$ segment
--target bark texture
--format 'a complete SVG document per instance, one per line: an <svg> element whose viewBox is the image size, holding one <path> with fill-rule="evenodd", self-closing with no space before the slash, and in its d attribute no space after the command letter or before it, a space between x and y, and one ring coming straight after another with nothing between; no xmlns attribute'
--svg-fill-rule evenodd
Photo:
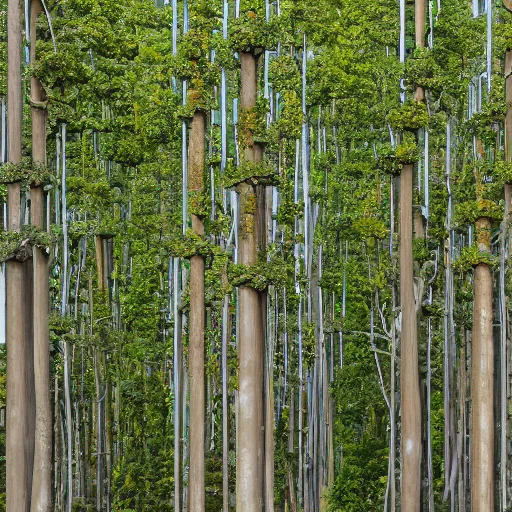
<svg viewBox="0 0 512 512"><path fill-rule="evenodd" d="M26 290L27 266L24 262L12 260L6 264L6 320L7 368L6 445L6 505L9 512L26 512L30 510L33 452L33 371L31 339L31 320L27 319L28 307ZM20 5L18 0L9 0L7 17L8 65L7 87L8 117L8 161L17 165L21 160L22 89L21 84L21 32ZM14 231L19 231L21 227L20 196L21 190L20 183L8 185L8 229Z"/></svg>
<svg viewBox="0 0 512 512"><path fill-rule="evenodd" d="M475 268L474 289L473 330L471 364L471 398L472 404L471 425L472 429L471 448L471 496L472 512L486 512L494 510L494 390L493 304L493 279L491 267L486 264L480 264ZM481 218L476 222L477 238L480 252L490 252L490 243L491 225L489 220Z"/></svg>
<svg viewBox="0 0 512 512"><path fill-rule="evenodd" d="M205 323L205 284L204 280L205 266L204 258L200 255L196 255L191 258L190 267L189 365L190 387L190 459L189 488L190 512L205 512L205 471L204 467L205 427L205 339L204 335ZM205 144L206 114L198 110L194 115L191 127L189 147L189 161L188 176L189 192L200 194L203 188L203 183ZM199 235L204 235L204 225L201 218L192 212L192 230Z"/></svg>
<svg viewBox="0 0 512 512"><path fill-rule="evenodd" d="M412 226L412 187L413 170L412 165L407 165L402 168L400 183L400 292L402 319L401 338L401 386L402 408L402 509L411 512L419 512L420 508L421 439L421 409L418 362L417 322L414 293Z"/></svg>
<svg viewBox="0 0 512 512"><path fill-rule="evenodd" d="M40 248L33 247L33 301L34 374L35 394L35 436L31 512L50 512L52 504L52 418L50 388L50 361L48 320L49 308L49 294L48 261L46 255ZM31 110L32 124L32 157L34 162L46 165L46 113L44 109L33 106ZM31 223L40 229L44 229L44 193L41 185L31 189ZM36 25L38 16L43 11L40 1L32 1L31 6L31 63L35 62ZM31 98L36 105L43 104L46 95L37 77L31 76Z"/></svg>
<svg viewBox="0 0 512 512"><path fill-rule="evenodd" d="M236 508L245 512L261 512L263 505L263 442L262 434L263 424L263 335L262 316L260 295L257 290L249 286L244 286L239 288L239 410L237 440L238 446ZM239 263L250 266L257 263L258 244L257 221L257 199L255 187L247 183L243 183L238 186L240 202ZM244 52L240 54L241 64L241 109L251 109L256 104L257 84L257 58L251 53ZM245 161L261 162L263 153L261 146L253 143L244 149Z"/></svg>

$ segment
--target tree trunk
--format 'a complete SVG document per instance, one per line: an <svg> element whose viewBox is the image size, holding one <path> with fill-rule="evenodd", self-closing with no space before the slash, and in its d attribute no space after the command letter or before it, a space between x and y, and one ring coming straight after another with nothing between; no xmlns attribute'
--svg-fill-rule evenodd
<svg viewBox="0 0 512 512"><path fill-rule="evenodd" d="M410 512L419 512L420 508L421 437L421 410L419 380L417 330L414 288L412 238L412 185L413 169L412 165L407 165L402 168L400 183L400 293L402 318L401 341L401 386L402 408L402 510Z"/></svg>
<svg viewBox="0 0 512 512"><path fill-rule="evenodd" d="M262 468L261 463L263 452L261 433L263 428L262 400L263 396L263 337L261 303L260 296L257 290L249 286L242 286L239 290L239 395L240 401L238 427L237 494L237 509L246 512L261 512L263 504L262 481ZM258 233L256 232L257 202L255 186L244 182L238 186L240 201L239 262L250 267L258 262ZM241 109L251 109L255 106L257 91L257 59L252 53L242 52L240 56L241 62ZM245 149L244 159L249 162L261 162L263 152L261 146L255 144Z"/></svg>
<svg viewBox="0 0 512 512"><path fill-rule="evenodd" d="M49 311L49 290L48 263L46 255L39 247L33 247L34 277L33 300L34 371L36 413L34 459L32 490L31 512L50 512L52 504L52 417L50 391L50 365L48 315ZM46 165L46 111L33 106L31 110L32 122L32 159L36 164ZM42 230L44 229L44 189L39 185L31 189L31 221L34 226ZM43 11L40 2L34 1L31 5L31 62L35 63L36 27L37 17ZM31 80L31 96L34 103L42 103L46 96L39 80L32 75Z"/></svg>
<svg viewBox="0 0 512 512"><path fill-rule="evenodd" d="M190 512L205 512L205 455L205 340L204 336L205 322L205 284L204 280L205 264L203 256L194 254L190 262L190 291L189 364L190 386L190 455L189 486ZM193 118L190 133L188 179L189 192L201 194L203 190L203 183L205 144L206 114L202 111L196 111ZM204 233L204 225L201 218L192 212L192 230L201 237Z"/></svg>
<svg viewBox="0 0 512 512"><path fill-rule="evenodd" d="M475 268L474 286L473 336L471 362L472 436L471 441L471 494L472 512L486 512L494 510L494 363L493 330L493 281L492 270L488 264L481 263ZM490 253L490 244L491 224L488 219L480 218L476 223L476 229L479 251Z"/></svg>
<svg viewBox="0 0 512 512"><path fill-rule="evenodd" d="M26 287L26 264L15 260L9 260L6 265L6 331L7 353L6 464L6 503L8 511L25 512L30 510L33 452L33 394L31 383L33 384L33 368L31 340L32 334L29 330L31 323L26 317L27 311L26 302L29 297ZM20 5L17 0L8 0L7 33L8 47L7 56L8 74L7 78L8 100L8 161L14 164L20 164L22 151L21 138L22 131L21 44ZM12 231L21 231L20 200L21 187L19 183L8 184L8 228Z"/></svg>

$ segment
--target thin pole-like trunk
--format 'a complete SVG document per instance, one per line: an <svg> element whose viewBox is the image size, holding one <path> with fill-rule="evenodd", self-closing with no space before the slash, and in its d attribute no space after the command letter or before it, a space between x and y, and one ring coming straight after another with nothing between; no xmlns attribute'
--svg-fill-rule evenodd
<svg viewBox="0 0 512 512"><path fill-rule="evenodd" d="M222 432L223 490L223 512L229 512L229 419L228 386L228 346L230 331L229 295L225 295L224 300L222 314L222 360L221 364L222 382Z"/></svg>
<svg viewBox="0 0 512 512"><path fill-rule="evenodd" d="M194 254L190 262L190 303L189 326L189 365L190 387L190 455L189 486L190 512L205 512L205 470L204 466L205 458L204 452L205 448L205 347L204 331L205 327L205 283L204 279L205 263L203 256ZM206 116L203 111L196 111L191 124L188 165L188 190L198 194L202 193L203 185L205 142ZM192 213L192 230L201 237L204 233L204 225L202 219L196 215Z"/></svg>
<svg viewBox="0 0 512 512"><path fill-rule="evenodd" d="M33 285L33 326L34 348L34 370L36 417L31 512L50 512L52 504L52 417L50 393L50 347L48 322L49 306L49 290L48 261L46 255L39 247L33 247L34 278ZM31 108L32 122L32 159L37 164L46 165L46 111L36 106ZM38 185L31 190L31 221L34 226L42 230L44 229L44 194L42 186ZM35 62L36 28L37 17L43 11L40 2L34 1L31 5L31 61ZM42 104L45 98L45 93L38 78L31 76L31 95L34 105Z"/></svg>
<svg viewBox="0 0 512 512"><path fill-rule="evenodd" d="M413 169L412 165L405 165L401 171L400 188L400 295L402 317L401 336L401 359L402 439L402 510L410 512L419 512L420 508L421 437L421 409L419 379L417 329L417 323L414 290L412 228L412 215Z"/></svg>
<svg viewBox="0 0 512 512"><path fill-rule="evenodd" d="M181 492L181 437L182 433L181 412L181 386L182 363L181 350L181 313L178 306L180 280L179 278L180 262L178 258L173 258L173 319L174 323L173 327L174 331L173 336L173 366L174 373L173 377L174 397L173 414L174 418L174 509L180 512Z"/></svg>
<svg viewBox="0 0 512 512"><path fill-rule="evenodd" d="M31 429L31 408L32 396L31 386L32 358L26 358L30 353L30 341L32 334L27 331L27 324L25 303L27 298L25 263L11 259L6 265L6 332L7 354L7 396L6 419L6 506L9 511L28 512L30 508L33 448L33 433ZM22 155L22 95L21 72L21 30L20 7L18 0L9 0L7 16L7 90L8 144L7 157L9 162L19 165ZM14 183L7 186L8 228L12 231L21 231L20 197L21 191L20 183Z"/></svg>
<svg viewBox="0 0 512 512"><path fill-rule="evenodd" d="M237 477L237 509L246 512L261 512L263 505L261 463L263 452L262 439L263 403L263 337L261 303L260 296L257 290L249 286L241 286L239 292L239 399ZM257 202L255 186L244 182L238 186L240 201L239 262L250 267L258 262L258 233L256 232L257 216L256 206ZM254 54L243 51L240 55L241 65L241 96L240 103L241 109L250 109L255 106L257 93L257 60ZM244 157L247 162L261 162L263 152L261 146L255 144L246 148Z"/></svg>
<svg viewBox="0 0 512 512"><path fill-rule="evenodd" d="M418 342L417 321L414 288L413 229L413 165L404 165L400 179L400 300L402 317L401 328L401 370L402 452L402 509L411 512L420 512L421 479L421 406L418 359ZM415 0L415 43L418 48L424 48L426 13L425 0ZM413 98L419 102L425 99L423 88L417 87ZM417 237L424 234L416 232ZM421 222L420 231L424 228Z"/></svg>
<svg viewBox="0 0 512 512"><path fill-rule="evenodd" d="M73 489L73 446L71 390L70 346L68 341L63 341L64 385L65 405L67 452L67 489L66 512L71 512L72 507ZM62 123L62 137L61 141L62 147L62 211L63 243L63 266L61 276L61 316L64 317L67 311L68 287L68 266L69 260L67 210L66 181L67 172L66 157L66 124Z"/></svg>
<svg viewBox="0 0 512 512"><path fill-rule="evenodd" d="M268 333L267 356L266 364L265 393L266 398L265 405L265 512L274 512L274 453L275 449L274 444L275 419L274 408L274 381L273 374L276 333L276 313L277 294L274 287L270 287L268 296L269 300Z"/></svg>
<svg viewBox="0 0 512 512"><path fill-rule="evenodd" d="M481 263L475 268L474 283L474 296L471 379L471 396L472 406L471 421L472 425L471 450L471 494L472 512L485 512L494 510L494 369L493 324L493 279L491 267L487 264ZM479 250L490 254L490 245L491 223L487 218L479 218L476 224L476 230Z"/></svg>

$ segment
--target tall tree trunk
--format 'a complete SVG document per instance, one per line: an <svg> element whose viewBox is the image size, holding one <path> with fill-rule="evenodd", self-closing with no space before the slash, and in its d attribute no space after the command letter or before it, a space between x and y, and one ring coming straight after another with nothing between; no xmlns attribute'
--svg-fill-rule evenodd
<svg viewBox="0 0 512 512"><path fill-rule="evenodd" d="M249 286L242 286L239 290L239 390L240 402L238 424L238 448L236 508L245 512L261 512L263 504L261 464L263 449L261 436L263 416L262 411L263 385L263 337L261 303L260 296L257 290ZM240 201L239 258L241 264L251 266L258 262L258 254L256 224L257 213L256 208L257 201L255 187L245 182L238 186ZM255 107L257 91L257 60L254 54L243 51L240 55L241 65L241 110ZM255 144L245 149L244 159L249 162L261 162L263 154L261 145Z"/></svg>
<svg viewBox="0 0 512 512"><path fill-rule="evenodd" d="M190 384L190 455L189 486L190 512L205 512L205 455L205 342L204 334L205 324L205 284L204 280L205 264L203 256L195 255L191 258L190 267L189 366ZM196 111L192 120L189 147L188 188L190 192L201 194L203 190L203 175L204 171L206 116L203 111ZM204 224L200 217L192 212L192 230L201 237L204 233Z"/></svg>
<svg viewBox="0 0 512 512"><path fill-rule="evenodd" d="M413 165L405 165L402 170L400 181L400 295L402 319L401 334L401 368L402 432L402 510L410 512L420 512L421 479L421 406L418 357L417 321L414 290L414 266L412 241L413 231ZM418 48L424 48L426 12L425 0L415 0L415 43ZM417 86L414 96L415 101L423 101L425 97L423 89ZM416 222L416 236L423 236L423 224Z"/></svg>
<svg viewBox="0 0 512 512"><path fill-rule="evenodd" d="M48 265L46 254L39 247L33 247L34 278L33 297L34 377L35 387L35 438L31 512L50 512L52 504L52 417L50 391L50 363L48 318L49 310L49 288ZM31 110L32 122L32 158L35 164L46 165L46 111L38 107L45 99L45 93L39 80L33 75L31 79L31 95L34 105ZM31 189L31 221L34 226L42 230L44 229L44 192L41 184ZM31 62L35 63L36 31L37 16L43 11L40 1L32 1L31 6Z"/></svg>
<svg viewBox="0 0 512 512"><path fill-rule="evenodd" d="M421 411L418 360L417 325L414 291L412 236L412 195L413 169L412 165L406 165L402 168L400 183L400 294L402 318L401 337L401 386L402 408L402 510L410 512L419 512L420 508L421 437Z"/></svg>
<svg viewBox="0 0 512 512"><path fill-rule="evenodd" d="M502 321L503 322L502 329L505 329L504 338L504 346L501 357L505 359L502 363L502 406L503 410L502 415L502 450L501 463L503 495L503 505L505 509L508 504L507 479L508 481L509 466L507 454L508 450L507 446L509 437L508 433L509 427L508 417L509 417L507 404L510 393L510 380L508 377L507 370L510 366L509 359L512 351L507 310L508 311L509 298L506 294L504 298ZM512 50L507 50L505 57L504 75L505 77L505 95L507 107L507 111L505 121L505 160L510 163L512 160ZM503 230L503 247L510 251L511 244L509 223L512 207L512 184L506 183L504 189L505 211Z"/></svg>
<svg viewBox="0 0 512 512"><path fill-rule="evenodd" d="M6 503L8 511L25 512L30 510L33 453L32 404L33 363L31 341L32 333L28 331L31 324L26 317L27 312L26 303L29 296L26 287L26 264L15 260L9 260L6 266L6 327L7 361L6 456ZM8 161L14 164L20 164L22 153L21 141L22 131L21 37L20 5L18 0L9 0L7 16L8 66L7 86L8 108ZM20 197L21 187L19 183L8 184L8 228L12 231L21 231Z"/></svg>
<svg viewBox="0 0 512 512"><path fill-rule="evenodd" d="M485 512L494 510L494 369L493 324L493 279L491 267L487 264L481 263L475 268L474 284L473 333L471 363L471 394L472 408L471 421L472 425L471 454L471 500L473 512ZM481 252L490 253L491 222L485 218L479 218L476 223L476 230L478 245Z"/></svg>

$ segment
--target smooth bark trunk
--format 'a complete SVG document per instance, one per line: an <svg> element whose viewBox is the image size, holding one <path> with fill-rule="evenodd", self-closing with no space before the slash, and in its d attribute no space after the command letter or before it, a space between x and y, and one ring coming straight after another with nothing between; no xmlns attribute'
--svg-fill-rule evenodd
<svg viewBox="0 0 512 512"><path fill-rule="evenodd" d="M471 421L472 425L471 450L471 494L472 512L486 512L494 510L494 375L493 306L493 280L492 271L489 265L482 263L475 268L474 287L473 330L471 364L471 398L472 406ZM481 218L476 222L477 237L479 250L483 252L490 252L490 244L491 224L489 220Z"/></svg>
<svg viewBox="0 0 512 512"><path fill-rule="evenodd" d="M262 483L263 479L261 462L263 455L262 437L263 421L263 339L261 302L259 291L249 286L242 286L239 291L239 396L237 478L236 508L245 512L261 512L263 505ZM242 265L252 266L257 263L258 242L257 223L257 200L255 186L244 182L238 186L240 201L239 260ZM242 52L240 56L241 62L241 109L252 109L256 103L257 87L257 59L252 53ZM245 149L245 160L251 162L260 162L262 158L262 148L255 144Z"/></svg>
<svg viewBox="0 0 512 512"><path fill-rule="evenodd" d="M26 285L26 264L12 259L6 263L6 321L7 367L6 446L6 504L9 511L24 512L30 510L33 452L33 368L31 340L32 334L29 330L32 322L25 316L32 313L26 309L28 296ZM14 164L20 164L22 153L21 137L22 133L21 35L20 3L16 0L9 0L7 16L7 64L8 70L7 83L8 133L8 161ZM19 231L21 227L20 200L21 187L19 183L8 185L8 228L12 231Z"/></svg>
<svg viewBox="0 0 512 512"><path fill-rule="evenodd" d="M204 280L205 264L203 256L196 255L191 258L190 265L190 305L189 328L189 365L190 387L190 455L189 486L190 512L204 512L205 508L205 397L205 340L204 336L205 322L205 284ZM190 136L189 153L188 182L189 192L202 193L203 187L206 116L204 112L196 111L192 121ZM201 237L204 233L204 225L202 219L192 213L192 230Z"/></svg>
<svg viewBox="0 0 512 512"><path fill-rule="evenodd" d="M412 195L413 169L412 165L407 165L402 168L400 184L400 294L402 318L401 339L401 386L402 408L402 509L411 512L419 512L420 508L421 439L421 410L418 361L417 323L414 290L412 228Z"/></svg>
<svg viewBox="0 0 512 512"><path fill-rule="evenodd" d="M39 247L33 247L34 282L33 294L34 379L35 385L35 437L31 512L50 512L52 504L52 417L50 391L50 356L48 319L49 309L49 281L47 256ZM46 166L46 111L38 106L44 103L45 95L42 85L36 77L31 76L31 100L36 106L31 107L32 127L32 159L37 164ZM38 184L31 191L31 219L32 225L42 230L44 229L44 194L42 186ZM31 62L35 63L36 31L37 18L43 10L40 1L32 1L31 6Z"/></svg>

